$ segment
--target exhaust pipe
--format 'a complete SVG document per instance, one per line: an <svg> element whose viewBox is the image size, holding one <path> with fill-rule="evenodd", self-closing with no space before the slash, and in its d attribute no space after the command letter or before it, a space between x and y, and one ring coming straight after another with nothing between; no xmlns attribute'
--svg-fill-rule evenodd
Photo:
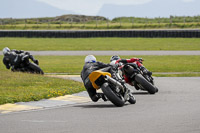
<svg viewBox="0 0 200 133"><path fill-rule="evenodd" d="M119 86L123 91L124 89L124 88L121 84L121 83L114 79L106 75L106 79L110 82L116 85L117 86Z"/></svg>

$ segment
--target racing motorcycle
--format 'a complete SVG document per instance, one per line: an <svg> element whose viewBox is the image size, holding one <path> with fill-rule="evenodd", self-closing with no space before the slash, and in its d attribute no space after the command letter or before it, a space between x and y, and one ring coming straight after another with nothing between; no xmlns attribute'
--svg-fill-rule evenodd
<svg viewBox="0 0 200 133"><path fill-rule="evenodd" d="M155 86L153 77L150 75L146 74L137 67L139 66L135 63L128 63L124 64L119 67L119 71L120 69L121 71L120 73L122 77L125 77L129 79L125 79L127 83L128 81L129 83L129 84L135 87L137 91L138 90L143 90L147 91L151 94L156 94L154 93L158 92L158 88Z"/></svg>
<svg viewBox="0 0 200 133"><path fill-rule="evenodd" d="M109 72L105 72L101 70L97 70L93 72L89 75L89 78L94 88L98 90L98 89L102 88L101 89L106 97L116 106L118 107L122 107L125 103L127 101L131 104L135 104L136 102L135 98L133 96L131 92L130 94L130 89L124 84L122 84L118 81L111 77L111 74ZM117 75L119 76L118 73Z"/></svg>
<svg viewBox="0 0 200 133"><path fill-rule="evenodd" d="M27 72L31 73L42 74L43 75L44 74L43 70L39 67L39 65L35 63L30 61L27 55L26 55L22 58L24 58L23 61L22 60L20 64L17 68L14 66L12 66L11 71L16 72L16 71L19 72Z"/></svg>

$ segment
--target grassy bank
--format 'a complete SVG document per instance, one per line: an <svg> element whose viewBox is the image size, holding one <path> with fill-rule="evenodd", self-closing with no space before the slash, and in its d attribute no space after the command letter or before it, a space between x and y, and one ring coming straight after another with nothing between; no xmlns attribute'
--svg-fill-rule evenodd
<svg viewBox="0 0 200 133"><path fill-rule="evenodd" d="M114 29L193 29L200 28L200 24L199 22L181 23L182 22L174 23L164 23L146 22L136 23L128 22L124 22L117 21L110 23L111 22L105 23L107 22L101 23L96 23L96 22L84 24L85 23L63 23L53 24L49 23L37 24L12 24L0 25L0 29L3 30L70 30L82 30L89 29L94 30L99 29L97 30Z"/></svg>
<svg viewBox="0 0 200 133"><path fill-rule="evenodd" d="M143 64L147 68L151 71L154 72L200 72L200 56L183 56L185 55L179 56L154 56L150 55L152 56L121 56L121 58L128 58L135 57L142 58L145 60ZM85 56L36 56L37 60L38 58L40 62L40 67L47 73L61 73L76 74L80 74L81 71L84 64L84 60ZM96 56L97 60L108 64L111 56ZM7 71L5 67L6 66L1 65L0 67L0 71ZM193 76L193 73L192 75L184 74L189 76ZM3 56L0 56L1 61ZM196 75L197 76L200 74Z"/></svg>
<svg viewBox="0 0 200 133"><path fill-rule="evenodd" d="M0 38L0 49L3 49L4 47L8 47L12 49L20 49L27 50L38 51L45 50L43 51L54 50L200 50L200 38L83 38L78 38L74 39L72 38Z"/></svg>
<svg viewBox="0 0 200 133"><path fill-rule="evenodd" d="M39 75L36 75L24 73L16 73L5 71L0 71L0 104L9 103L21 102L32 101L36 101L41 99L45 99L53 97L76 93L85 90L83 84L81 83L69 80L60 79L56 78L52 78Z"/></svg>

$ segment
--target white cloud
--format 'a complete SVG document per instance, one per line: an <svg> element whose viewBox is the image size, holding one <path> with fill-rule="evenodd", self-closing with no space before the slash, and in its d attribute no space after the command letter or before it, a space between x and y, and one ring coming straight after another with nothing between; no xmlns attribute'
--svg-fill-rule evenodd
<svg viewBox="0 0 200 133"><path fill-rule="evenodd" d="M186 3L194 2L196 0L181 0Z"/></svg>
<svg viewBox="0 0 200 133"><path fill-rule="evenodd" d="M149 2L153 0L36 0L42 2L43 2L60 9L65 10L72 11L79 14L94 15L96 15L103 5L106 4L124 5L133 5L144 4Z"/></svg>

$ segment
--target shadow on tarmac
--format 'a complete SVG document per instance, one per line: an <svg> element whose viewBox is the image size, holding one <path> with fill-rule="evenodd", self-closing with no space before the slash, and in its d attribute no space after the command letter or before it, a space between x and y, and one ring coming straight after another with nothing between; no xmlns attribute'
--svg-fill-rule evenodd
<svg viewBox="0 0 200 133"><path fill-rule="evenodd" d="M147 92L134 92L131 94L136 95L151 95Z"/></svg>
<svg viewBox="0 0 200 133"><path fill-rule="evenodd" d="M120 108L118 107L117 107L110 102L109 104L102 104L104 103L100 104L86 105L76 105L72 107L76 107L89 108ZM125 106L128 104L123 105ZM108 102L109 102L109 101L108 100Z"/></svg>

